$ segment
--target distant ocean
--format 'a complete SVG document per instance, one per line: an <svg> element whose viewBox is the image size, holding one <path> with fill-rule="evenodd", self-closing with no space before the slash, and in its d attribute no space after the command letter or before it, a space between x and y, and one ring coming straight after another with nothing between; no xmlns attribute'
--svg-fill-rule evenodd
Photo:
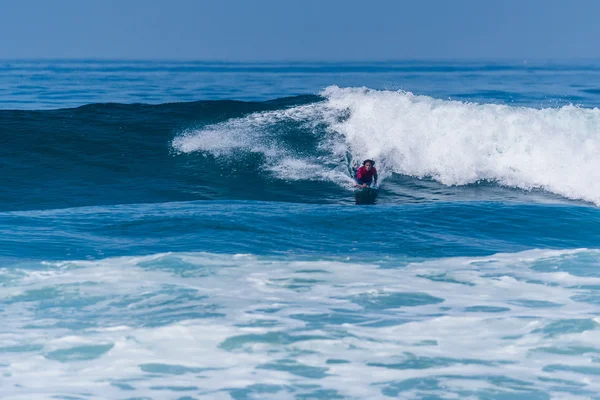
<svg viewBox="0 0 600 400"><path fill-rule="evenodd" d="M5 399L236 399L600 399L600 67L600 62L517 62L249 63L49 60L0 62L0 398ZM366 158L374 158L381 182L376 206L355 206L350 167Z"/></svg>

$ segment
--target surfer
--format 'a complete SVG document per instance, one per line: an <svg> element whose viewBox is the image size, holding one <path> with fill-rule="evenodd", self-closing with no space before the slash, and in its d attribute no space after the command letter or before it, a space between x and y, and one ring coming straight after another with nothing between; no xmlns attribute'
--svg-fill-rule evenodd
<svg viewBox="0 0 600 400"><path fill-rule="evenodd" d="M371 159L367 159L363 161L363 162L361 167L357 170L355 178L356 186L363 188L370 186L373 182L375 187L377 184L378 177L376 168L374 166L375 162Z"/></svg>

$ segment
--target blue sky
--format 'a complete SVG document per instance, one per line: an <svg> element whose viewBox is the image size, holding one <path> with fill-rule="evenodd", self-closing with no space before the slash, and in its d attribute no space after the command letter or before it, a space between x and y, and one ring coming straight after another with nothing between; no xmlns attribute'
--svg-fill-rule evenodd
<svg viewBox="0 0 600 400"><path fill-rule="evenodd" d="M509 59L528 60L543 59L600 58L600 1L592 0L396 0L295 0L69 0L0 0L0 59L37 58L171 59L240 61L305 60L339 61L344 60L459 59Z"/></svg>

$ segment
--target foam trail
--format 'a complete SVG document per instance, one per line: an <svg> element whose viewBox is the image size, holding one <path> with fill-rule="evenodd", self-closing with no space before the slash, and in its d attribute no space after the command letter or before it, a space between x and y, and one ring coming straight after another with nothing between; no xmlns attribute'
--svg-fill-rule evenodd
<svg viewBox="0 0 600 400"><path fill-rule="evenodd" d="M299 180L312 180L331 181L341 185L350 187L353 182L348 173L347 147L343 141L327 128L342 114L337 110L325 106L322 102L280 110L254 113L242 118L236 118L220 123L208 125L199 129L188 129L173 140L172 146L175 151L184 153L199 152L210 154L215 157L235 162L237 158L259 153L265 160L263 168L279 179L294 181ZM297 140L299 135L299 142L314 142L316 146L307 153L300 151L292 140ZM291 134L295 138L286 140L286 135Z"/></svg>

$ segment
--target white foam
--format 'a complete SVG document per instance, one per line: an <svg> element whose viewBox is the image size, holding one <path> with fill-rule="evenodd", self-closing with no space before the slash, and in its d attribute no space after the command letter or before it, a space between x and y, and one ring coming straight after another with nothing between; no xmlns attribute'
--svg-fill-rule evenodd
<svg viewBox="0 0 600 400"><path fill-rule="evenodd" d="M526 189L541 188L567 197L588 200L600 205L600 189L591 184L600 179L600 110L569 106L553 109L538 109L491 104L479 104L435 99L406 92L377 91L365 89L330 87L323 92L328 106L340 110L349 110L349 119L332 125L332 129L343 134L351 149L361 150L359 155L385 160L382 164L394 172L420 177L432 177L447 185L460 185L485 180L496 181L504 185Z"/></svg>
<svg viewBox="0 0 600 400"><path fill-rule="evenodd" d="M298 261L244 255L220 255L204 253L163 254L61 263L46 263L41 270L20 270L0 290L4 305L1 312L0 342L12 348L0 351L3 399L37 399L82 393L108 398L178 396L217 398L224 389L241 389L254 385L280 385L280 392L256 394L257 398L289 398L311 390L296 385L315 385L349 397L385 399L382 388L405 379L439 378L445 391L420 387L404 392L400 396L456 394L461 390L511 390L481 377L502 377L526 382L527 387L557 396L564 395L553 383L539 378L571 380L591 392L600 392L600 383L584 369L598 365L592 358L600 351L600 334L597 303L577 300L578 295L597 295L598 278L574 275L567 269L548 273L536 271L531 266L565 264L565 258L582 256L593 270L600 259L599 250L540 251L536 250L513 254L500 254L488 257L439 259L381 268L374 264L324 261ZM418 302L411 306L387 303L387 298L415 294L443 300ZM96 320L99 326L77 329L56 323L71 320ZM100 348L103 353L93 358L63 356L68 351L84 353L87 348ZM295 368L313 369L315 376L295 374L277 367L282 363ZM420 360L438 360L427 368L409 367ZM543 351L544 349L586 349L573 354ZM583 321L585 329L570 329L575 321ZM201 317L196 314L209 311L220 315ZM121 390L121 384L130 385L135 390ZM347 363L329 363L331 359L343 359ZM179 393L176 387L196 387ZM556 323L570 322L557 331ZM560 369L543 369L558 364ZM35 346L28 350L18 346ZM395 364L403 367L385 368Z"/></svg>

